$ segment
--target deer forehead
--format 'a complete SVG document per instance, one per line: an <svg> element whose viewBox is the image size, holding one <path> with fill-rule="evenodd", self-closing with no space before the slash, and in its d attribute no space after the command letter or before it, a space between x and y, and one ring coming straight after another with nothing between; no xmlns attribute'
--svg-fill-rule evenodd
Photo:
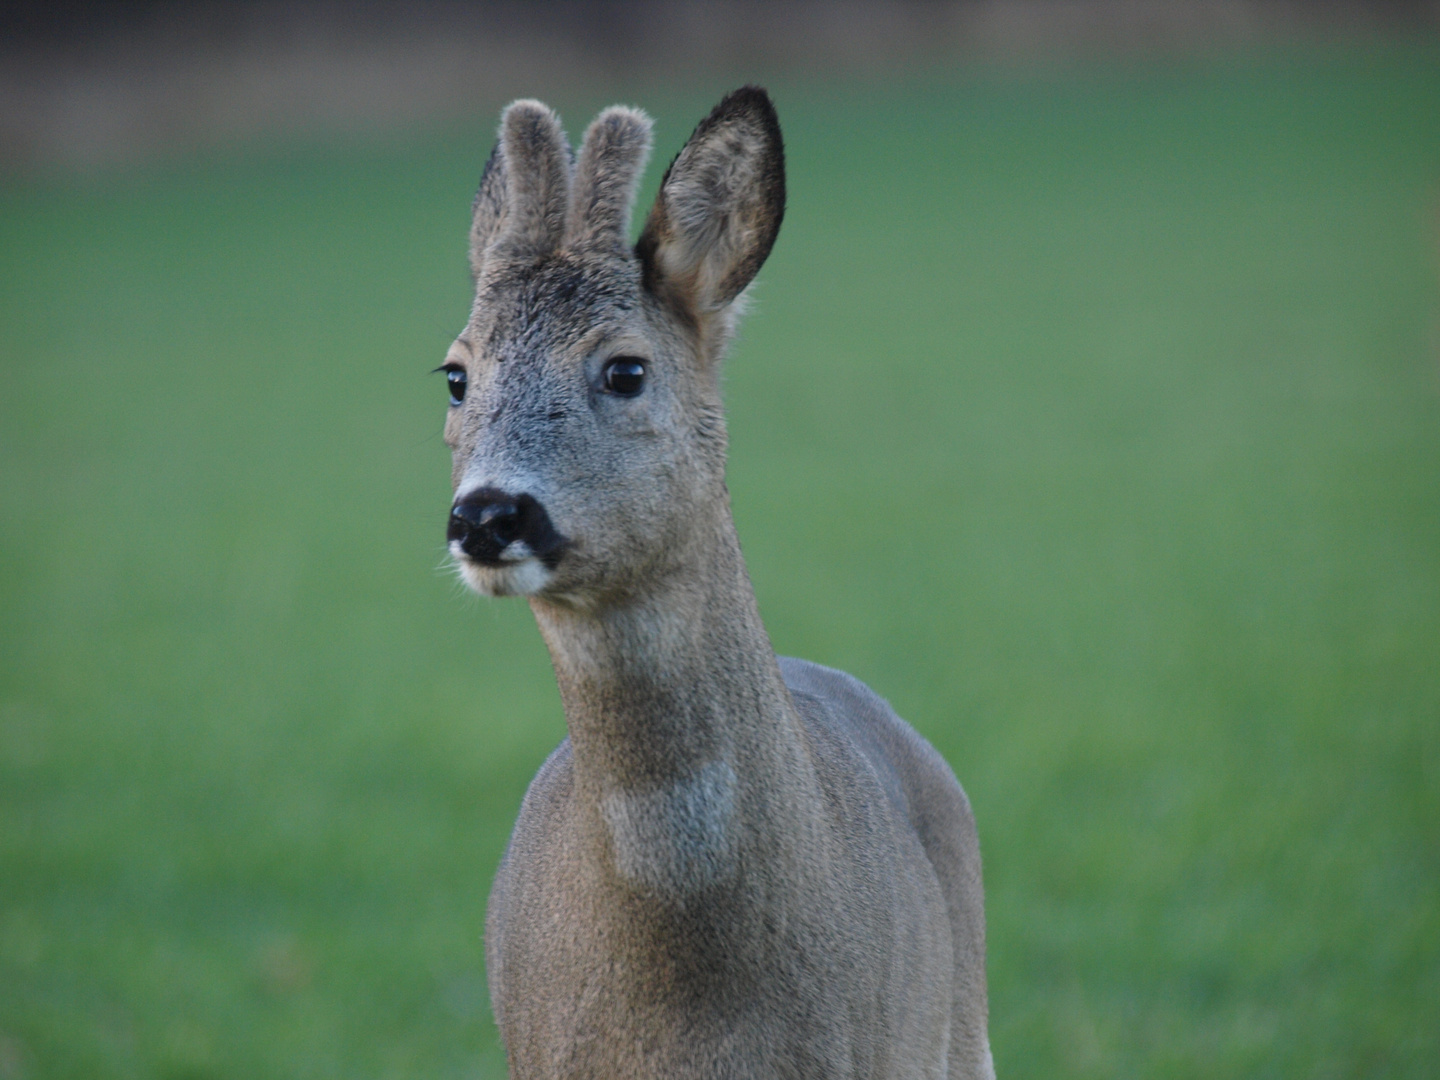
<svg viewBox="0 0 1440 1080"><path fill-rule="evenodd" d="M541 260L508 263L493 269L479 285L467 337L483 356L498 361L523 359L537 351L567 353L587 345L594 347L602 344L606 336L636 330L636 315L641 305L639 268L634 259L578 257L564 253Z"/></svg>

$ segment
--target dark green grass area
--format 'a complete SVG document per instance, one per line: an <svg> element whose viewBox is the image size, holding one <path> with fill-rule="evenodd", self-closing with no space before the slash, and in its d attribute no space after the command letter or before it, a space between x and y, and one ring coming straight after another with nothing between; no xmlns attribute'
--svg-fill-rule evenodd
<svg viewBox="0 0 1440 1080"><path fill-rule="evenodd" d="M733 502L776 648L849 669L883 693L947 755L972 796L986 853L993 1041L1000 1076L1431 1076L1440 1051L1440 52L1416 49L1288 54L1180 67L874 86L790 85L778 93L790 154L790 213L729 370ZM564 728L547 661L524 604L467 598L442 566L448 475L437 364L469 307L463 245L469 198L488 145L489 116L473 131L379 148L281 149L0 191L0 1078L476 1077L503 1073L483 987L484 896L525 784ZM651 98L666 159L711 100ZM576 131L595 102L559 101Z"/></svg>

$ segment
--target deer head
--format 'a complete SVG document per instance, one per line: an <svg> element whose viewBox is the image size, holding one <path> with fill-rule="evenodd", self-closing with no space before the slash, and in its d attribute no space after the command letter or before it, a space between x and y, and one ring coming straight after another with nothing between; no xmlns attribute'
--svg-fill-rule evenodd
<svg viewBox="0 0 1440 1080"><path fill-rule="evenodd" d="M557 116L538 101L517 101L506 109L474 205L469 254L477 291L470 319L443 364L452 394L444 435L452 453L455 496L448 527L449 548L468 584L485 595L532 595L583 608L622 602L689 565L729 512L724 486L726 438L718 371L749 285L773 246L783 215L785 197L782 134L766 92L747 86L728 95L697 128L668 170L638 243L628 244L630 207L651 146L651 122L639 111L616 106L599 114L573 156Z"/></svg>

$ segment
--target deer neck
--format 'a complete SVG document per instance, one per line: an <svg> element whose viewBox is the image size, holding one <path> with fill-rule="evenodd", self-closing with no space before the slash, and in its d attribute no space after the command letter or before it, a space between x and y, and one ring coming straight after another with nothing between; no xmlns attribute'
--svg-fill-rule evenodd
<svg viewBox="0 0 1440 1080"><path fill-rule="evenodd" d="M799 724L760 617L727 504L709 525L694 532L695 548L647 593L628 602L587 611L535 599L531 604L552 657L570 734L577 793L608 846L620 876L661 891L690 891L725 873L745 829L742 821L757 799L772 802L794 770Z"/></svg>

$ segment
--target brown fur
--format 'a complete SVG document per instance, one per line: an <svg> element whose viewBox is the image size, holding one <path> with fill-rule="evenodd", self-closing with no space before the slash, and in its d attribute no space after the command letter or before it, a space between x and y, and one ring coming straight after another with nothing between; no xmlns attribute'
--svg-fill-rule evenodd
<svg viewBox="0 0 1440 1080"><path fill-rule="evenodd" d="M726 440L718 371L742 294L772 247L784 210L783 146L768 95L750 86L725 98L672 163L636 250L624 247L628 210L649 145L649 122L636 110L609 109L591 126L573 167L555 114L531 101L510 106L476 200L471 255L478 290L471 320L448 359L468 374L469 391L447 420L457 497L493 490L537 499L566 543L553 567L531 558L485 565L454 549L466 581L488 595L526 594L552 657L570 733L531 784L491 897L486 929L491 994L515 1078L990 1077L979 850L968 802L947 766L884 702L850 676L772 653L735 536L724 479ZM605 392L604 365L617 356L644 360L645 390L631 398Z"/></svg>

